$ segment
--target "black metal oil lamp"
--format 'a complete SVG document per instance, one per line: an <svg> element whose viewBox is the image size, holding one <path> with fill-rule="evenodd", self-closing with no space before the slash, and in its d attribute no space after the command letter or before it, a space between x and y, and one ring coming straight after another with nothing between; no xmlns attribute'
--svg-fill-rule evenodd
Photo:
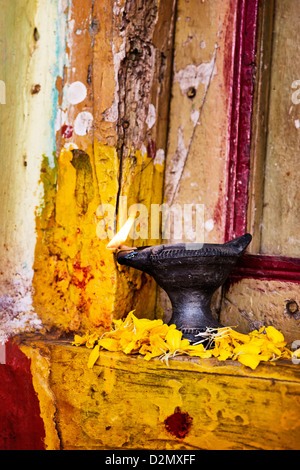
<svg viewBox="0 0 300 470"><path fill-rule="evenodd" d="M169 244L136 248L125 248L117 253L117 262L121 265L132 267L153 276L159 286L163 288L168 295L172 305L172 316L169 324L173 323L183 333L183 337L188 339L192 343L199 341L199 333L204 331L208 328L216 328L223 327L213 317L210 306L212 295L227 279L232 269L244 252L253 238L249 233L223 244L193 244L189 243Z"/></svg>

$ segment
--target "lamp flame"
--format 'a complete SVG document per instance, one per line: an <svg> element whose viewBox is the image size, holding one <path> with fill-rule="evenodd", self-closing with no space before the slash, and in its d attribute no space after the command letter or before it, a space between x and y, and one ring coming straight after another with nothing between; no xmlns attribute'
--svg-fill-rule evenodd
<svg viewBox="0 0 300 470"><path fill-rule="evenodd" d="M133 249L136 247L128 247L122 244L126 241L126 240L131 229L134 223L136 217L136 213L130 215L126 222L112 239L108 244L106 248L112 250L120 250Z"/></svg>

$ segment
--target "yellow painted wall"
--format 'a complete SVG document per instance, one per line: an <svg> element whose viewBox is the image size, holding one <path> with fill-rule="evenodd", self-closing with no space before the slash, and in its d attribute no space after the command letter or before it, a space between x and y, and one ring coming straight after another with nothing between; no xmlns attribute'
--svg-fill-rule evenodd
<svg viewBox="0 0 300 470"><path fill-rule="evenodd" d="M142 203L150 210L151 203L162 203L164 161L156 161L154 147L165 154L172 48L172 41L175 1L163 2L153 1L140 9L133 3L106 1L97 3L87 0L85 2L75 1L65 11L67 19L65 67L61 76L57 77L56 85L59 96L56 117L57 174L53 173L46 163L42 176L45 192L45 200L37 219L38 236L35 253L33 286L35 291L34 306L47 329L57 328L67 332L91 329L106 330L110 328L112 319L122 317L135 307L137 315L154 318L156 303L156 283L147 275L118 266L113 253L105 248L110 238L100 239L101 225L100 205L111 204L114 212L119 211L120 196L127 197L128 210L132 204ZM110 237L114 232L114 221L108 221L106 229ZM138 245L147 244L148 239L135 241ZM147 17L149 27L143 28Z"/></svg>

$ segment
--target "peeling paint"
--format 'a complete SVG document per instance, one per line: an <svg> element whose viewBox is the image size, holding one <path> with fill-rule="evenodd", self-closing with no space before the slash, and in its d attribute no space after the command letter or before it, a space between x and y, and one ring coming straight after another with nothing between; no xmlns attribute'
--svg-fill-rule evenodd
<svg viewBox="0 0 300 470"><path fill-rule="evenodd" d="M80 81L76 81L69 85L66 92L67 99L70 104L78 104L82 102L86 98L87 94L87 89L85 85L81 82Z"/></svg>
<svg viewBox="0 0 300 470"><path fill-rule="evenodd" d="M56 114L54 126L55 132L58 132L65 123L66 123L67 119L67 113L60 108L58 108Z"/></svg>
<svg viewBox="0 0 300 470"><path fill-rule="evenodd" d="M168 172L170 176L167 182L166 192L170 201L173 202L176 195L176 191L179 185L183 172L188 152L190 141L186 147L184 140L183 127L179 126L177 133L177 147L176 152L169 163L169 168Z"/></svg>
<svg viewBox="0 0 300 470"><path fill-rule="evenodd" d="M182 94L186 94L189 88L194 87L196 90L201 82L205 86L206 91L211 80L216 74L215 55L213 55L211 61L202 63L197 66L192 64L189 65L174 74L174 81L179 83Z"/></svg>
<svg viewBox="0 0 300 470"><path fill-rule="evenodd" d="M153 104L149 104L148 113L146 120L146 122L148 129L151 129L154 125L156 121L156 110L154 105Z"/></svg>
<svg viewBox="0 0 300 470"><path fill-rule="evenodd" d="M198 109L193 109L191 113L191 119L195 127L198 122L200 115L200 110Z"/></svg>
<svg viewBox="0 0 300 470"><path fill-rule="evenodd" d="M156 152L155 158L154 159L154 163L155 165L159 165L163 166L165 161L165 153L163 149L158 149Z"/></svg>
<svg viewBox="0 0 300 470"><path fill-rule="evenodd" d="M103 113L104 120L108 122L116 122L119 114L118 109L119 97L118 99L119 89L119 85L118 74L120 67L121 62L125 56L125 38L124 33L120 33L121 37L123 36L123 40L118 52L116 52L114 43L112 43L112 49L114 68L115 89L114 96L114 100L112 106Z"/></svg>
<svg viewBox="0 0 300 470"><path fill-rule="evenodd" d="M93 120L93 116L90 112L84 111L82 111L82 112L78 114L75 120L74 125L74 130L77 135L81 136L85 136L90 130L92 126Z"/></svg>
<svg viewBox="0 0 300 470"><path fill-rule="evenodd" d="M25 280L20 278L11 282L10 285L6 285L6 293L0 297L0 343L5 343L9 337L24 331L36 331L42 329L42 323L35 312L32 305L31 286L31 281L29 278L26 286Z"/></svg>

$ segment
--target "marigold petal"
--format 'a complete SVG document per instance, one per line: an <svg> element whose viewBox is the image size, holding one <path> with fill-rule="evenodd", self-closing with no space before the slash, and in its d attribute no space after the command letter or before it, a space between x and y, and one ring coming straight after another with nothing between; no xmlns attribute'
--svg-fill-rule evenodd
<svg viewBox="0 0 300 470"><path fill-rule="evenodd" d="M89 356L88 362L87 366L89 367L87 368L92 368L97 360L100 354L100 346L98 343L91 352Z"/></svg>
<svg viewBox="0 0 300 470"><path fill-rule="evenodd" d="M170 350L170 352L174 352L179 349L180 349L180 345L182 336L182 332L178 330L174 329L170 329L172 330L169 330L165 338L167 344Z"/></svg>
<svg viewBox="0 0 300 470"><path fill-rule="evenodd" d="M118 351L120 348L119 341L113 338L107 338L103 337L105 338L100 339L98 343L102 348L107 350L110 351Z"/></svg>
<svg viewBox="0 0 300 470"><path fill-rule="evenodd" d="M233 353L236 355L241 354L245 354L258 355L261 351L261 346L252 341L252 342L238 346L233 350Z"/></svg>
<svg viewBox="0 0 300 470"><path fill-rule="evenodd" d="M268 326L265 331L266 331L266 334L269 340L275 343L282 342L284 341L284 337L282 333L272 326Z"/></svg>
<svg viewBox="0 0 300 470"><path fill-rule="evenodd" d="M166 351L167 351L168 347L166 343L162 337L157 334L150 337L150 344L152 348L161 348L161 350Z"/></svg>
<svg viewBox="0 0 300 470"><path fill-rule="evenodd" d="M217 357L219 361L223 361L228 359L231 358L232 354L232 351L228 350L225 350L225 349L221 351Z"/></svg>
<svg viewBox="0 0 300 470"><path fill-rule="evenodd" d="M231 339L233 339L244 343L248 343L249 342L251 338L250 339L249 335L243 334L236 331L232 329L231 330L229 334Z"/></svg>
<svg viewBox="0 0 300 470"><path fill-rule="evenodd" d="M99 335L96 333L92 333L90 336L89 334L86 342L86 347L89 348L93 348L96 342L99 338Z"/></svg>
<svg viewBox="0 0 300 470"><path fill-rule="evenodd" d="M196 357L204 358L208 358L212 357L212 350L205 350L205 349L202 343L198 345L190 345L187 349L186 347L186 352L187 352L189 356Z"/></svg>
<svg viewBox="0 0 300 470"><path fill-rule="evenodd" d="M76 335L75 333L74 340L72 343L72 345L79 346L85 344L87 339L87 335L85 334L84 336Z"/></svg>
<svg viewBox="0 0 300 470"><path fill-rule="evenodd" d="M261 357L257 354L240 354L237 358L240 363L251 368L251 369L255 370L256 368L259 364L261 360Z"/></svg>

